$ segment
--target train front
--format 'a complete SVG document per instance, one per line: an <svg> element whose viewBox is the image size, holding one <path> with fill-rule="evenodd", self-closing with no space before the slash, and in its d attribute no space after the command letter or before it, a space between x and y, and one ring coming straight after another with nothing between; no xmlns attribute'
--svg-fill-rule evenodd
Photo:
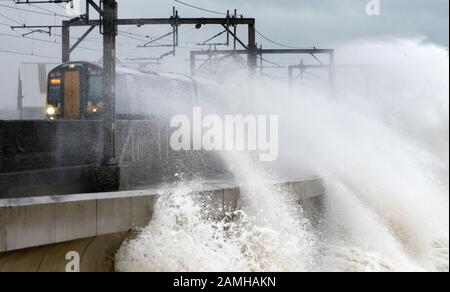
<svg viewBox="0 0 450 292"><path fill-rule="evenodd" d="M95 120L96 119L101 119L104 105L102 94L102 68L95 64L84 62L71 62L60 65L50 72L48 78L48 90L46 112L47 117L51 120L62 119L72 120L83 119Z"/></svg>

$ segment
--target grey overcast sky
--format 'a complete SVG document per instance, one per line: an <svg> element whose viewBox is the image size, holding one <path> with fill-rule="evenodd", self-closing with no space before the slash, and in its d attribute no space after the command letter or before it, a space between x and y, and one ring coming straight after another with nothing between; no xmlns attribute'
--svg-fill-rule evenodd
<svg viewBox="0 0 450 292"><path fill-rule="evenodd" d="M182 0L184 2L207 9L222 12L235 9L246 17L254 17L257 21L257 29L274 41L291 46L306 47L332 47L349 41L363 38L400 37L421 37L427 41L448 47L449 37L449 0L380 0L382 15L369 17L366 13L366 6L369 0L205 0ZM60 58L59 31L55 31L52 37L41 33L35 33L27 36L35 40L22 38L23 30L13 31L7 26L17 24L57 24L64 18L47 15L48 10L61 14L66 13L60 4L48 4L31 6L25 5L15 5L12 0L0 0L0 108L14 108L16 104L18 69L20 63L41 62L58 63ZM185 6L172 0L118 0L120 18L168 17L174 4L184 17L212 17L217 15ZM146 36L156 37L169 31L169 27L123 27L118 46L119 59L124 60L137 57L158 56L168 50L162 49L139 49L135 46L143 43ZM189 49L198 48L195 44L203 41L221 30L217 28L209 28L195 31L190 27L182 27L181 32L181 42L180 55L167 61L176 70L184 71L188 65L184 58ZM72 59L98 60L100 56L101 42L96 30L74 55ZM259 36L258 43L268 47L277 47ZM75 30L72 37L80 35L83 31ZM31 54L35 56L17 55L10 52ZM242 38L246 38L245 30L239 33ZM16 10L11 7L34 11L39 13L20 10ZM81 0L83 7L86 0Z"/></svg>

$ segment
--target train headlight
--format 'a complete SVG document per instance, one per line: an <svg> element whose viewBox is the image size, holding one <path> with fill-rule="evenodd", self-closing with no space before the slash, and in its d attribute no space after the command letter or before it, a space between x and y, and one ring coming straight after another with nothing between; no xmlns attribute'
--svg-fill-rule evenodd
<svg viewBox="0 0 450 292"><path fill-rule="evenodd" d="M48 105L46 111L47 115L52 116L54 116L56 113L56 108L54 106Z"/></svg>
<svg viewBox="0 0 450 292"><path fill-rule="evenodd" d="M61 79L59 78L52 78L54 79L50 79L50 84L53 85L61 85Z"/></svg>
<svg viewBox="0 0 450 292"><path fill-rule="evenodd" d="M91 103L93 102L88 102L86 109L86 112L89 114L96 114L102 111L103 105L102 101L96 104Z"/></svg>

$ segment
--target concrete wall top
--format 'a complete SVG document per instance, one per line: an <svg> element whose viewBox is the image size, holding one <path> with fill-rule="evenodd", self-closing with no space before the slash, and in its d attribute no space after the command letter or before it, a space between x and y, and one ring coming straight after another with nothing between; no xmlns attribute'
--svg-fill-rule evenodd
<svg viewBox="0 0 450 292"><path fill-rule="evenodd" d="M159 195L169 193L178 186L173 185L143 190L108 193L70 195L64 196L54 196L0 200L0 252L4 252L59 243L91 237L129 231L134 228L144 226L151 220L156 201ZM192 189L193 194L209 196L208 200L205 200L219 216L229 210L238 208L240 189L235 185L226 181L218 180L200 184L198 189ZM314 179L283 183L277 183L273 185L290 191L298 195L298 200L304 200L324 194L324 188L321 180Z"/></svg>

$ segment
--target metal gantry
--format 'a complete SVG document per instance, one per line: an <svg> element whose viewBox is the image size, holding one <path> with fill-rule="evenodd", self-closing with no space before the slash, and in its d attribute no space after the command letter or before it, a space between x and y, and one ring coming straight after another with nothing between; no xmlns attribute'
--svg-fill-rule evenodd
<svg viewBox="0 0 450 292"><path fill-rule="evenodd" d="M199 30L202 26L211 25L223 26L224 31L204 43L226 33L227 37L227 45L230 45L230 35L233 39L233 50L207 50L191 52L191 74L196 75L196 57L200 55L212 56L219 55L247 55L247 63L250 73L255 73L258 66L258 55L263 62L263 55L273 55L284 54L299 55L306 54L314 56L318 54L329 54L329 65L312 65L306 66L302 64L289 66L289 79L291 84L294 79L293 74L295 70L305 70L306 68L319 67L327 68L329 72L330 87L334 88L334 50L324 49L258 49L256 41L256 22L254 18L246 18L238 15L236 9L232 15L229 11L223 17L215 18L183 18L179 16L178 12L174 7L172 15L168 18L142 18L118 19L118 4L116 0L98 0L98 4L93 0L86 0L86 11L84 15L68 20L64 20L61 25L50 25L14 26L10 28L25 28L39 30L47 29L50 35L53 28L62 28L62 62L68 62L71 58L71 54L96 27L100 27L100 32L103 36L103 92L105 99L104 138L103 160L106 165L113 165L117 164L115 144L115 130L116 126L115 101L116 55L116 40L118 33L118 26L168 25L173 29L168 35L173 35L173 50L168 54L174 54L178 43L179 26L186 25L192 25ZM88 27L85 32L72 46L70 29L74 27ZM72 3L72 0L37 1L27 0L22 1L18 0L16 4L65 3ZM248 26L247 45L237 35L237 26ZM98 14L98 19L91 19L91 9ZM150 47L156 40L152 40L141 47ZM237 44L242 45L242 50L237 50Z"/></svg>
<svg viewBox="0 0 450 292"><path fill-rule="evenodd" d="M166 18L148 18L118 19L118 5L116 0L100 0L98 5L94 0L86 0L86 13L73 19L63 21L61 26L55 25L13 26L12 29L21 28L43 29L62 28L62 63L70 61L70 55L77 47L96 27L100 27L100 32L103 36L103 92L105 99L104 136L104 158L103 160L105 164L117 164L115 145L115 95L116 39L118 32L117 26L169 25L173 28L174 47L173 54L178 43L178 28L182 25L194 25L198 29L206 25L219 25L224 27L227 31L227 35L231 34L236 39L236 27L240 25L244 25L248 26L248 44L244 45L248 53L248 63L251 71L255 71L257 64L257 53L255 19L249 18L237 17L236 13L232 16L228 13L226 17L222 18L185 18L179 17L178 12L174 9L172 17ZM70 27L88 27L85 33L71 46L70 41ZM73 2L71 0L39 1L30 1L17 1L16 4L63 3ZM90 9L94 9L99 15L98 19L91 19ZM234 33L229 29L234 27Z"/></svg>
<svg viewBox="0 0 450 292"><path fill-rule="evenodd" d="M294 79L294 74L295 70L299 70L303 72L308 69L313 68L322 68L328 71L330 89L333 91L335 86L335 51L332 49L320 49L316 48L308 49L264 49L260 48L256 50L256 56L260 58L261 62L264 61L263 55L311 55L321 64L315 65L304 65L302 61L299 65L288 65L289 84L292 86ZM209 50L191 51L190 58L191 76L196 76L198 56L206 56L210 58L214 56L233 55L247 55L251 54L251 50L245 49L247 50ZM322 64L316 55L328 55L328 64ZM282 66L274 66L277 67L286 68ZM260 66L262 70L262 63Z"/></svg>

